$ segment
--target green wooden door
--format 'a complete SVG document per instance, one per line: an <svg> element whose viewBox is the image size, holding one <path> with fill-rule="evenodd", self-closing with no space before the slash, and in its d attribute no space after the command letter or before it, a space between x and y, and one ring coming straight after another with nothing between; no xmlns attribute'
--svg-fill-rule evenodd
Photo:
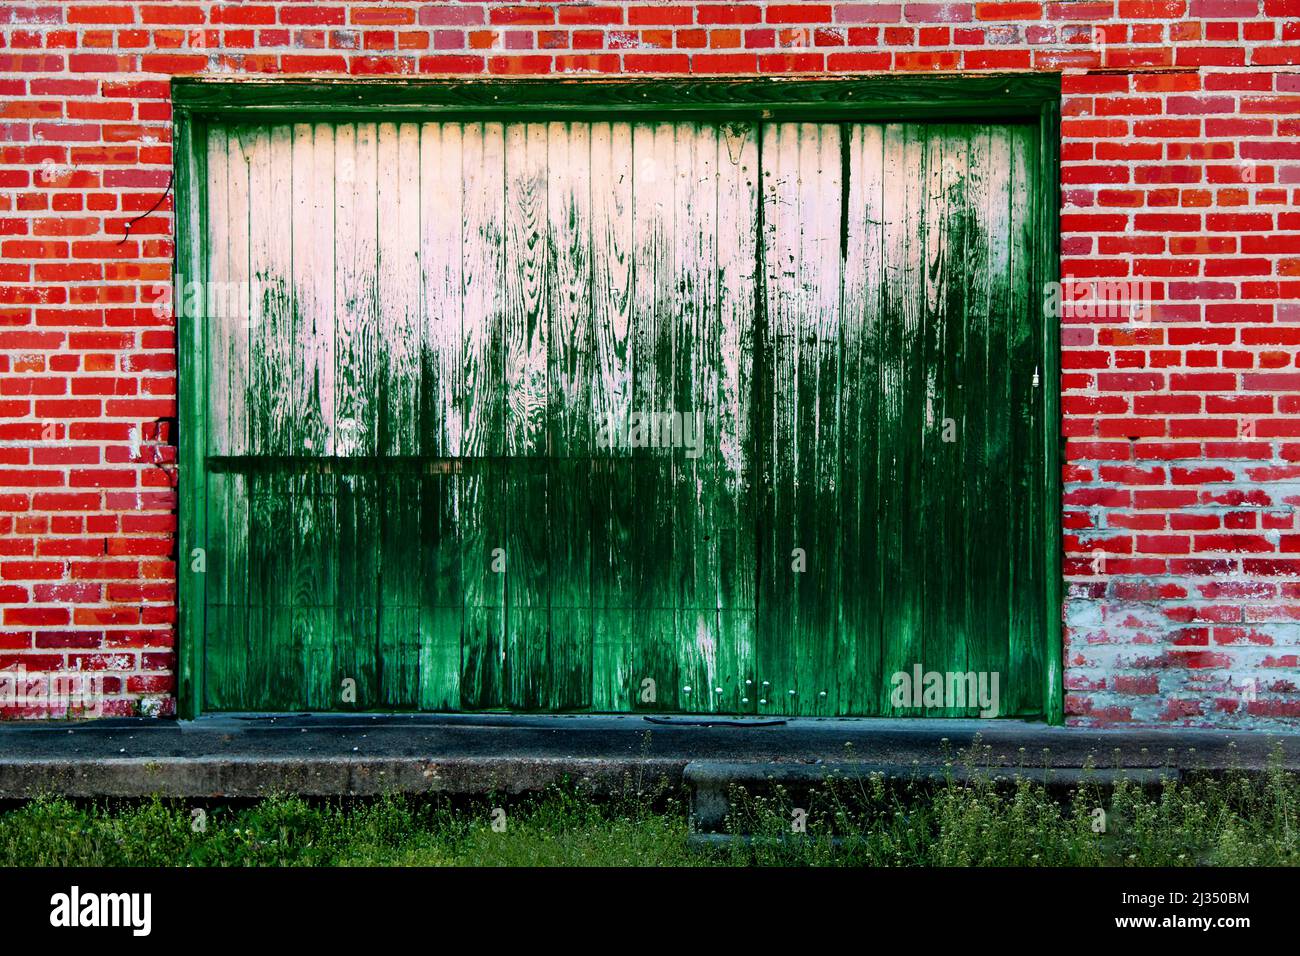
<svg viewBox="0 0 1300 956"><path fill-rule="evenodd" d="M208 321L207 528L205 706L209 709L359 708L734 711L742 708L754 649L754 539L748 430L757 209L756 128L685 123L360 123L210 127L207 154L207 278L246 308Z"/></svg>
<svg viewBox="0 0 1300 956"><path fill-rule="evenodd" d="M1032 126L784 124L765 125L762 135L762 240L764 286L759 378L759 578L757 655L761 714L1041 715L1046 629L1041 535L1044 525L1041 378L1035 364L1043 346L1031 320L1029 252L1036 156Z"/></svg>
<svg viewBox="0 0 1300 956"><path fill-rule="evenodd" d="M204 576L204 707L215 710L484 709L830 714L975 713L971 706L894 706L894 672L998 672L1003 713L1041 713L1043 641L1038 433L1027 268L1028 190L1036 175L1029 127L675 122L401 122L209 126L206 156L207 567Z"/></svg>

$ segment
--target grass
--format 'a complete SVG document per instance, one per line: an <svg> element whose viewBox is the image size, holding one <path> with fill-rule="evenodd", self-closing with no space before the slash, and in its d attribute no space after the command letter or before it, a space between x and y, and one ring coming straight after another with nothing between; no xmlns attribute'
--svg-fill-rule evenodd
<svg viewBox="0 0 1300 956"><path fill-rule="evenodd" d="M687 846L687 816L673 800L595 801L571 788L555 788L530 799L514 799L506 804L505 832L494 830L494 800L455 805L443 799L413 799L395 795L356 803L310 802L295 796L275 796L248 807L221 805L205 809L200 820L189 805L158 799L132 804L75 803L63 797L39 798L0 816L0 866L567 866L695 866L705 862Z"/></svg>
<svg viewBox="0 0 1300 956"><path fill-rule="evenodd" d="M1300 862L1300 780L1275 760L1263 776L1231 773L1146 788L1122 781L1110 792L1087 782L1060 796L1022 777L1001 785L977 771L970 780L937 787L919 782L831 777L814 792L795 797L778 787L763 796L734 791L728 830L755 837L720 846L690 845L686 804L665 787L598 800L568 786L525 798L465 802L396 796L346 804L279 796L248 806L217 805L200 811L180 802L78 803L57 796L34 800L0 815L0 866L48 866L622 866L853 865L886 866L1094 866L1295 865ZM505 807L504 832L493 828L494 809ZM804 832L792 833L798 819Z"/></svg>

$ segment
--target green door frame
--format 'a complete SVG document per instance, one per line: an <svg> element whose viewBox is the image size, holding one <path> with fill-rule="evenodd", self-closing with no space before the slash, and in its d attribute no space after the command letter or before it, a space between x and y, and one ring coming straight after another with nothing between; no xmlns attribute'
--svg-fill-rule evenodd
<svg viewBox="0 0 1300 956"><path fill-rule="evenodd" d="M187 283L205 270L207 124L212 121L241 121L264 124L347 118L530 119L698 119L710 121L890 122L921 121L987 121L1037 124L1039 177L1033 194L1032 291L1059 279L1059 145L1060 77L1056 74L979 74L975 75L901 75L839 78L494 80L273 80L177 78L172 83L176 257L173 275ZM179 366L178 711L183 718L197 718L201 710L204 651L204 573L192 570L194 553L206 543L206 367L203 301L189 312L183 284L175 289ZM1043 385L1037 410L1041 418L1044 465L1040 480L1044 504L1039 532L1045 584L1044 715L1049 723L1063 723L1061 612L1061 466L1059 322L1045 311L1042 294L1029 298L1040 343Z"/></svg>

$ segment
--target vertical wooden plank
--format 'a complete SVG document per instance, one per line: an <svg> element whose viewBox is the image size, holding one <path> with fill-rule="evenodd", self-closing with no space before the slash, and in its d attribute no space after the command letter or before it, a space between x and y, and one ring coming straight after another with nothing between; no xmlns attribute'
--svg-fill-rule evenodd
<svg viewBox="0 0 1300 956"><path fill-rule="evenodd" d="M205 708L215 710L246 709L245 687L250 668L247 639L247 564L248 496L245 476L236 474L210 474L208 481L207 609L205 617Z"/></svg>
<svg viewBox="0 0 1300 956"><path fill-rule="evenodd" d="M236 127L223 125L212 130L212 149L209 153L209 257L209 289L213 289L207 323L209 366L207 455L242 455L247 446L246 410L248 398L248 167ZM248 591L248 517L247 486L242 475L214 475L208 489L208 526L209 608L207 618L207 664L208 706L214 709L243 709L247 699L248 651L247 609Z"/></svg>
<svg viewBox="0 0 1300 956"><path fill-rule="evenodd" d="M206 549L203 680L203 708L217 710L224 706L231 651L225 641L230 632L227 618L230 595L227 566L228 518L226 512L227 492L221 475L209 475L204 505L207 534L202 546ZM229 207L227 178L229 151L227 127L215 124L208 128L206 167L206 288L224 288L229 281ZM225 449L228 418L218 404L228 388L230 338L217 310L204 302L202 314L203 353L209 387L200 399L207 425L197 457L202 462L217 449ZM177 291L177 298L183 298L183 289Z"/></svg>
<svg viewBox="0 0 1300 956"><path fill-rule="evenodd" d="M249 176L250 327L249 332L248 455L282 456L291 452L291 406L283 399L292 392L292 358L289 347L293 329L292 272L292 192L292 143L288 126L250 128L246 141ZM281 472L256 479L251 487L249 542L252 615L249 622L250 706L258 709L300 706L294 697L302 681L302 651L294 645L292 568L294 475Z"/></svg>
<svg viewBox="0 0 1300 956"><path fill-rule="evenodd" d="M835 712L842 714L878 714L887 685L882 669L882 641L880 614L883 583L878 562L879 410L881 397L880 362L882 320L881 305L885 177L883 125L850 126L843 288L843 391L840 435L843 452L839 483L842 527L842 549L839 656L834 668L841 677Z"/></svg>
<svg viewBox="0 0 1300 956"><path fill-rule="evenodd" d="M799 283L801 223L799 207L799 124L782 123L763 126L763 195L766 345L769 352L766 415L770 416L764 431L765 486L762 507L764 573L759 601L760 616L757 652L759 667L759 714L791 713L799 664L796 653L798 575L806 573L810 552L797 521L798 500L796 494L799 379L798 362L800 309L802 304Z"/></svg>
<svg viewBox="0 0 1300 956"><path fill-rule="evenodd" d="M232 125L225 129L226 156L223 164L214 154L214 175L224 168L226 185L223 207L210 209L212 224L225 220L225 257L220 268L226 281L214 291L208 323L210 353L214 357L210 372L208 454L240 457L249 451L251 277L250 272L250 153L251 129ZM250 621L249 522L251 489L244 475L233 474L217 480L210 490L209 547L217 551L216 563L224 569L225 593L222 608L210 617L208 637L216 667L210 679L221 688L213 706L243 710L256 705L252 688L266 685L255 670L262 665L250 656Z"/></svg>
<svg viewBox="0 0 1300 956"><path fill-rule="evenodd" d="M295 502L292 514L294 645L302 654L303 677L300 690L295 694L296 706L314 710L338 709L340 701L334 669L336 651L335 606L338 600L336 553L338 548L335 500L336 476L310 472L295 477Z"/></svg>
<svg viewBox="0 0 1300 956"><path fill-rule="evenodd" d="M292 452L293 408L284 398L292 394L294 355L291 346L294 329L292 285L293 251L292 141L290 128L282 125L254 129L249 150L251 307L250 338L249 454L277 456Z"/></svg>
<svg viewBox="0 0 1300 956"><path fill-rule="evenodd" d="M960 561L968 477L961 472L964 417L964 401L959 377L963 362L963 330L967 327L966 294L971 265L964 258L964 210L967 181L966 139L963 127L931 126L927 142L929 170L926 201L925 360L927 371L924 472L931 527L925 565L925 670L964 674L967 670L967 630L962 593L963 577L980 574ZM927 708L927 713L938 716L964 716L966 707L956 707L956 697L947 697L941 707Z"/></svg>
<svg viewBox="0 0 1300 956"><path fill-rule="evenodd" d="M264 234L258 223L264 221L268 247L264 266L254 272L264 277L258 290L262 306L254 391L265 399L272 395L279 411L266 417L270 425L264 436L271 454L291 454L295 447L295 423L291 416L292 405L283 399L293 394L294 368L297 358L291 346L295 330L293 280L293 139L291 126L279 124L268 128L269 189L264 195L270 203L253 203L256 234ZM298 708L306 705L303 693L305 651L294 625L295 609L294 548L298 523L294 514L303 488L300 476L289 473L274 525L278 578L274 600L274 624L268 630L273 648L269 662L273 688L270 698L280 706Z"/></svg>
<svg viewBox="0 0 1300 956"><path fill-rule="evenodd" d="M334 409L335 267L334 254L335 154L333 125L324 122L296 124L293 128L293 177L292 254L294 267L295 325L292 341L295 370L291 406L295 422L295 454L328 456L334 454Z"/></svg>
<svg viewBox="0 0 1300 956"><path fill-rule="evenodd" d="M727 707L746 714L756 712L755 673L755 554L756 536L754 495L756 490L755 449L752 415L757 256L758 156L757 127L751 124L726 124L719 129L717 139L718 172L716 269L717 323L717 387L716 446L705 446L710 456L717 508L713 532L716 538L719 671L734 675L735 687L725 695Z"/></svg>
<svg viewBox="0 0 1300 956"><path fill-rule="evenodd" d="M633 129L634 194L633 199L633 357L631 414L625 439L648 442L644 417L672 410L676 289L673 269L675 126L668 123L637 123ZM641 445L631 448L633 484L632 547L637 608L629 625L639 637L633 648L632 679L638 685L652 680L655 692L653 701L637 694L636 709L675 710L681 705L683 685L678 675L673 587L675 515L673 511L672 464L669 451Z"/></svg>
<svg viewBox="0 0 1300 956"><path fill-rule="evenodd" d="M838 494L841 337L840 320L843 188L840 125L781 123L767 128L764 149L764 266L766 270L767 340L771 355L771 428L767 434L770 487L763 510L770 527L771 559L760 606L763 618L759 643L760 713L829 714L840 694L841 674L836 670L839 617L841 531Z"/></svg>
<svg viewBox="0 0 1300 956"><path fill-rule="evenodd" d="M250 325L252 313L249 248L250 202L249 144L253 133L248 127L228 126L226 215L229 223L226 271L228 286L222 292L220 307L225 314L224 321L214 324L213 332L224 340L227 389L219 413L225 425L209 433L209 454L236 456L247 454L249 450L249 365ZM221 402L221 397L213 397L212 402Z"/></svg>
<svg viewBox="0 0 1300 956"><path fill-rule="evenodd" d="M1000 689L1008 677L1006 627L999 608L1006 590L1007 561L989 561L987 556L998 552L1006 513L990 502L1006 501L1005 485L995 474L1000 465L993 429L994 415L1006 415L1001 393L990 388L992 377L1006 359L990 337L993 324L1001 322L1006 309L1005 286L1010 162L1004 134L995 127L970 127L968 133L968 167L963 214L967 220L962 258L968 278L961 375L963 410L959 431L961 471L967 503L962 518L961 562L967 579L962 616L966 623L966 651L972 667L998 673ZM977 716L979 707L968 706L966 716Z"/></svg>
<svg viewBox="0 0 1300 956"><path fill-rule="evenodd" d="M717 603L717 557L715 491L710 470L716 459L717 381L719 339L717 303L717 135L713 125L680 124L676 127L673 270L676 289L672 397L663 411L673 416L668 425L658 424L655 429L674 443L667 452L673 468L674 530L673 568L679 681L683 689L682 709L695 712L725 710L729 701L738 697L734 674L720 672ZM689 437L699 454L684 446Z"/></svg>
<svg viewBox="0 0 1300 956"><path fill-rule="evenodd" d="M335 134L335 273L336 277L335 400L335 454L342 458L377 454L375 403L378 363L376 280L378 167L375 123L339 124ZM336 607L337 679L355 681L356 707L373 707L378 693L376 668L378 551L378 482L374 474L340 474L337 487L339 601Z"/></svg>
<svg viewBox="0 0 1300 956"><path fill-rule="evenodd" d="M334 425L333 409L335 309L334 212L334 129L330 123L301 123L292 129L292 247L294 308L291 335L293 371L290 402L292 421L291 454L308 457L326 457L332 454ZM333 475L300 475L293 546L294 643L302 652L304 706L314 710L333 709L339 703L334 671L336 588L334 482Z"/></svg>
<svg viewBox="0 0 1300 956"><path fill-rule="evenodd" d="M376 424L378 454L405 457L419 453L418 415L419 411L421 344L420 297L421 275L420 248L420 163L419 126L414 123L380 123L377 128L377 167L384 172L378 177L377 208L378 222L383 224L377 235L376 313L380 373L376 377L378 407Z"/></svg>
<svg viewBox="0 0 1300 956"><path fill-rule="evenodd" d="M968 125L946 127L943 157L943 178L947 195L944 274L950 277L943 292L944 326L940 353L942 361L941 406L938 423L940 468L961 479L949 482L945 490L948 497L942 568L942 591L946 622L940 629L950 669L965 672L969 661L970 624L966 615L965 587L978 571L960 560L965 550L965 514L977 505L969 496L969 481L963 469L963 446L970 440L966 433L966 337L970 324L968 305L973 277L966 253L969 218L967 193L970 188ZM950 715L965 716L968 707L958 707L955 700L948 702Z"/></svg>
<svg viewBox="0 0 1300 956"><path fill-rule="evenodd" d="M1037 346L1042 361L1040 398L1035 406L1042 499L1035 526L1043 576L1042 619L1044 653L1043 678L1044 718L1053 725L1064 724L1062 569L1063 554L1061 518L1063 437L1060 410L1060 324L1057 318L1048 314L1040 295L1035 295L1031 313ZM1059 280L1060 254L1060 187L1058 176L1060 145L1060 97L1052 97L1042 103L1036 132L1037 160L1034 179L1030 184L1034 197L1036 235L1031 250L1034 265L1031 292Z"/></svg>
<svg viewBox="0 0 1300 956"><path fill-rule="evenodd" d="M498 123L473 123L464 125L461 170L463 213L462 303L463 373L458 399L464 425L459 454L465 459L461 485L462 570L465 592L461 691L462 705L470 709L502 706L504 698L506 544L503 469L491 461L505 454L504 413L504 303L505 155L504 126Z"/></svg>
<svg viewBox="0 0 1300 956"><path fill-rule="evenodd" d="M379 455L414 456L421 450L418 414L421 384L420 247L420 186L419 125L408 123L379 123L376 130L377 184L377 217L384 227L378 230L375 290L379 371L376 377L376 439ZM422 482L418 475L391 472L378 476L380 501L379 518L379 595L377 657L380 701L386 706L406 708L418 705L423 564L421 560Z"/></svg>
<svg viewBox="0 0 1300 956"><path fill-rule="evenodd" d="M953 477L941 471L940 394L939 378L943 360L942 343L944 320L941 297L948 278L943 272L946 235L947 200L943 179L944 127L916 127L926 162L919 207L921 274L916 292L918 303L918 333L911 358L920 371L918 390L912 394L919 420L919 473L922 507L918 516L923 523L915 549L915 566L918 572L922 671L947 671L943 634L945 610L942 605L942 567L947 521L947 490ZM946 712L942 706L926 706L925 715L942 716Z"/></svg>
<svg viewBox="0 0 1300 956"><path fill-rule="evenodd" d="M177 285L194 277L207 287L208 211L208 157L207 122L195 121L184 108L175 112L173 134L175 153L176 264L172 282L174 316L177 328L178 366L178 459L179 473L178 506L177 657L177 713L186 720L201 715L205 698L205 680L207 571L192 564L195 549L207 549L207 470L204 456L206 437L207 364L204 336L207 317L206 303L190 304L177 294Z"/></svg>
<svg viewBox="0 0 1300 956"><path fill-rule="evenodd" d="M821 536L820 495L817 470L819 341L821 272L829 255L838 267L838 232L835 247L823 247L821 225L827 201L838 204L839 192L821 196L820 147L824 126L812 123L794 124L793 162L796 183L792 196L791 242L795 259L789 331L793 374L792 423L782 447L789 448L792 486L789 490L790 509L794 517L795 536L792 543L806 554L807 569L793 575L791 651L794 666L777 695L783 714L811 713L823 671L822 656L831 645L817 637L820 599L818 583L830 558Z"/></svg>
<svg viewBox="0 0 1300 956"><path fill-rule="evenodd" d="M445 460L457 458L461 452L465 404L461 399L462 379L462 203L462 129L458 123L423 123L420 129L420 169L419 196L422 332L421 451ZM461 640L464 616L461 564L461 477L450 467L426 476L422 483L421 529L423 546L420 561L425 583L422 607L419 707L425 710L447 710L459 707Z"/></svg>
<svg viewBox="0 0 1300 956"><path fill-rule="evenodd" d="M909 555L915 581L913 593L920 652L918 658L924 672L934 669L935 661L926 654L933 649L936 616L928 603L937 600L936 583L940 554L930 543L933 536L941 534L945 516L934 512L943 505L935 498L947 477L935 473L936 458L935 449L940 437L935 429L936 381L938 354L937 330L940 324L937 301L942 286L940 277L932 274L932 261L942 243L942 140L932 135L932 127L917 125L912 127L923 162L916 216L917 230L908 238L916 243L919 267L913 292L915 304L915 334L908 343L905 360L914 373L909 382L907 420L912 431L904 451L910 457L920 494L910 507L918 529ZM923 715L942 716L942 709L926 705Z"/></svg>
<svg viewBox="0 0 1300 956"><path fill-rule="evenodd" d="M547 125L539 122L506 126L505 273L506 322L504 343L505 449L510 468L506 497L507 614L506 697L508 706L536 710L550 692L545 685L548 663L550 545L548 541L547 414L548 341L546 228L547 218Z"/></svg>
<svg viewBox="0 0 1300 956"><path fill-rule="evenodd" d="M336 131L336 267L337 287L335 448L338 456L373 455L378 451L376 414L379 374L379 355L376 277L378 229L377 212L378 183L377 132L375 123L341 124Z"/></svg>
<svg viewBox="0 0 1300 956"><path fill-rule="evenodd" d="M591 139L589 123L553 123L547 126L546 312L548 365L546 402L549 566L550 607L547 685L543 702L551 710L569 710L590 707L592 680L592 549L591 456L595 434L592 411L592 380L593 374L592 281Z"/></svg>
<svg viewBox="0 0 1300 956"><path fill-rule="evenodd" d="M1011 432L1008 443L1013 507L1008 508L1007 550L1013 556L1008 597L1009 642L1008 657L1012 671L1001 690L1003 715L1041 714L1043 710L1042 689L1045 653L1042 622L1044 585L1035 529L1041 527L1042 483L1034 470L1041 467L1034 408L1040 400L1038 390L1045 386L1031 321L1032 244L1035 225L1034 186L1037 174L1037 153L1032 126L1010 126L1011 173L1010 192L1010 303L1006 345Z"/></svg>
<svg viewBox="0 0 1300 956"><path fill-rule="evenodd" d="M232 154L237 148L227 127L215 124L209 131L207 163L207 287L220 294L203 303L203 329L209 388L203 398L208 425L201 455L226 455L243 444L239 432L233 428L246 401L247 382L242 373L241 355L247 344L247 332L240 317L232 314L236 298L231 289L247 269L247 177L236 168L236 190L230 188ZM241 707L243 700L243 682L247 669L247 642L242 606L247 594L245 496L242 475L212 474L208 480L207 509L204 707L216 710ZM244 249L242 265L238 260L239 250Z"/></svg>
<svg viewBox="0 0 1300 956"><path fill-rule="evenodd" d="M623 436L632 401L632 301L633 245L632 220L634 167L631 124L597 122L591 127L592 347L591 407L596 418L592 452L592 588L593 612L592 709L598 711L629 711L642 688L632 671L632 647L639 637L629 626L634 602L631 530L633 502L631 454Z"/></svg>
<svg viewBox="0 0 1300 956"><path fill-rule="evenodd" d="M249 587L247 708L255 710L300 709L305 703L300 694L302 686L302 655L293 643L293 549L292 540L296 530L295 507L298 478L284 470L253 471L249 477Z"/></svg>
<svg viewBox="0 0 1300 956"><path fill-rule="evenodd" d="M899 672L911 676L922 658L920 587L904 585L917 575L918 544L924 540L924 503L915 492L921 485L921 456L914 450L920 446L924 400L924 369L916 361L921 333L918 291L924 288L922 251L924 239L920 211L926 166L922 139L916 126L891 124L885 128L884 280L882 321L886 324L881 353L880 488L881 532L877 559L885 585L881 627L886 639L883 674L888 682ZM914 715L916 711L904 706L901 710L891 707L891 712Z"/></svg>
<svg viewBox="0 0 1300 956"><path fill-rule="evenodd" d="M839 415L841 358L840 317L842 247L842 172L841 127L837 124L801 124L799 155L800 194L799 285L801 299L798 321L798 399L795 441L797 452L797 509L801 546L808 550L808 570L797 577L798 619L796 654L802 663L795 677L794 712L823 715L830 712L833 693L838 700L840 676L835 671L839 633L841 523L836 488L840 458Z"/></svg>

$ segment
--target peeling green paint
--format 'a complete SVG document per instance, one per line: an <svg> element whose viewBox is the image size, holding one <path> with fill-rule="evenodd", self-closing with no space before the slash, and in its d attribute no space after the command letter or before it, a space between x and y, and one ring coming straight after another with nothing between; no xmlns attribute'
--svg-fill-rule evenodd
<svg viewBox="0 0 1300 956"><path fill-rule="evenodd" d="M1042 347L1030 296L1037 128L1028 126L729 122L397 122L210 127L206 160L209 279L263 281L262 318L246 333L208 319L206 511L204 706L210 709L485 709L888 714L893 671L1000 671L1006 714L1042 715L1046 635L1043 556L1045 431L1030 377ZM683 449L597 445L600 422L628 409L702 415L710 448L693 460ZM355 681L356 705L341 701L342 681ZM975 713L933 706L924 714Z"/></svg>

